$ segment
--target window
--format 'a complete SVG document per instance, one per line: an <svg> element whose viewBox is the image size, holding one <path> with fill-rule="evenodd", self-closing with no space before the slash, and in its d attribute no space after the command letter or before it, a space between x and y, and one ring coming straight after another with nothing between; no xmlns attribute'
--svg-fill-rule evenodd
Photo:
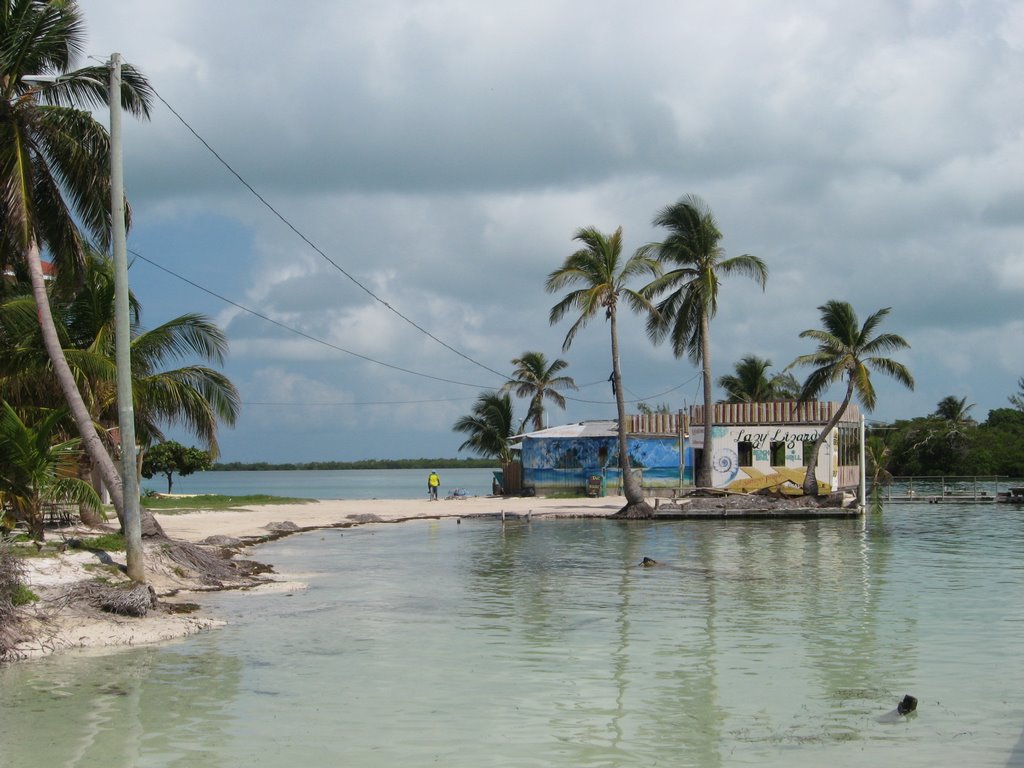
<svg viewBox="0 0 1024 768"><path fill-rule="evenodd" d="M802 459L802 466L806 467L810 467L811 453L815 441L810 439L802 441L802 450L803 454Z"/></svg>
<svg viewBox="0 0 1024 768"><path fill-rule="evenodd" d="M753 443L749 442L739 442L737 447L738 459L738 463L740 467L751 467L753 464Z"/></svg>
<svg viewBox="0 0 1024 768"><path fill-rule="evenodd" d="M771 441L770 448L771 466L776 467L784 467L786 464L786 443L782 441Z"/></svg>

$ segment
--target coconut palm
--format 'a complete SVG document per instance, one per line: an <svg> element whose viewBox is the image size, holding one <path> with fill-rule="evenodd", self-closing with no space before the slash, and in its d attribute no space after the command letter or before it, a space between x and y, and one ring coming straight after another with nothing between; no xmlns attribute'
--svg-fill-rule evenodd
<svg viewBox="0 0 1024 768"><path fill-rule="evenodd" d="M239 410L239 393L225 374L207 366L188 362L195 359L222 365L228 345L223 332L205 316L193 313L182 315L147 331L141 327L141 307L134 295L130 293L132 378L136 437L143 448L164 440L163 427L180 425L204 443L214 458L218 454L217 431L219 423L233 425ZM95 420L108 430L117 426L114 283L114 270L110 259L91 251L87 256L82 281L72 298L56 297L54 309L66 357L79 382ZM43 389L52 381L46 356L31 329L33 321L25 298L16 298L0 304L0 339L19 339L18 343L4 350L8 364L0 363L0 382L6 395L22 401ZM169 367L178 360L187 362L181 367Z"/></svg>
<svg viewBox="0 0 1024 768"><path fill-rule="evenodd" d="M214 459L218 456L217 432L219 424L234 425L240 408L240 396L233 384L224 374L208 366L189 362L195 359L219 365L224 363L228 343L222 330L202 314L190 313L176 317L148 331L141 327L141 308L134 296L130 295L132 314L131 355L136 434L139 444L144 448L164 440L163 427L179 425L203 442ZM83 284L67 310L68 336L78 350L68 353L83 371L93 371L101 422L114 425L117 417L114 335L114 267L108 259L93 254L88 260ZM169 367L176 362L187 362L179 367Z"/></svg>
<svg viewBox="0 0 1024 768"><path fill-rule="evenodd" d="M950 423L954 429L959 429L965 426L973 425L976 421L968 414L975 404L968 404L966 397L957 398L953 395L948 395L938 402L934 416Z"/></svg>
<svg viewBox="0 0 1024 768"><path fill-rule="evenodd" d="M459 446L459 450L469 449L481 456L495 458L504 463L511 461L511 439L513 435L513 409L510 395L486 390L478 396L471 413L458 419L453 427L454 431L466 433L470 436Z"/></svg>
<svg viewBox="0 0 1024 768"><path fill-rule="evenodd" d="M901 363L880 355L891 351L909 348L909 344L900 336L891 333L875 334L879 326L892 309L883 308L869 316L861 327L853 307L847 302L832 300L819 307L823 329L808 329L799 334L801 338L810 338L818 342L818 348L814 353L798 356L786 369L798 366L814 366L805 381L801 394L803 400L815 400L832 384L846 378L846 392L839 408L821 431L813 444L803 485L804 494L816 496L820 490L815 473L820 446L834 427L838 424L855 394L866 412L872 411L876 403L876 395L871 379L872 370L890 376L909 389L914 389L914 380L908 369Z"/></svg>
<svg viewBox="0 0 1024 768"><path fill-rule="evenodd" d="M109 139L106 130L87 110L107 104L109 76L105 65L73 69L74 59L83 51L85 36L79 5L75 1L0 0L0 209L0 267L29 275L45 347L89 457L98 465L123 523L123 504L119 473L103 446L64 355L50 307L40 253L45 248L56 265L58 280L72 280L80 271L85 256L81 226L99 243L106 243L110 229ZM147 117L152 93L144 78L129 65L122 69L121 103L130 113ZM38 84L39 75L53 82Z"/></svg>
<svg viewBox="0 0 1024 768"><path fill-rule="evenodd" d="M866 469L871 478L870 488L868 490L868 495L872 512L881 512L884 506L881 497L881 488L891 483L893 477L887 466L891 456L891 450L882 437L875 435L866 438L865 450Z"/></svg>
<svg viewBox="0 0 1024 768"><path fill-rule="evenodd" d="M530 403L526 416L519 428L520 432L524 431L526 424L532 419L534 429L540 430L546 426L545 422L544 401L549 400L563 410L566 406L566 399L557 390L562 389L578 389L572 377L556 375L568 367L568 362L558 358L549 364L544 353L527 351L511 361L515 368L509 381L501 388L502 392L513 392L517 397L530 398Z"/></svg>
<svg viewBox="0 0 1024 768"><path fill-rule="evenodd" d="M626 433L627 428L617 330L617 315L620 298L634 311L653 312L654 308L644 295L628 287L627 283L638 276L659 274L657 262L640 252L621 262L622 228L607 236L592 227L577 229L573 239L584 246L568 256L561 266L548 276L546 286L547 292L556 292L568 287L578 286L565 295L550 311L549 322L555 324L572 311L580 313L566 335L562 349L568 351L577 332L602 310L609 323L611 341L612 379L617 411L619 452L626 505L617 514L630 517L653 516L653 511L644 499L642 489L631 471Z"/></svg>
<svg viewBox="0 0 1024 768"><path fill-rule="evenodd" d="M712 443L713 409L710 322L717 313L719 286L722 277L734 274L749 275L764 289L769 271L761 258L747 254L725 259L720 243L722 234L710 209L700 197L688 195L658 212L653 221L656 226L665 227L670 234L663 242L647 244L641 250L645 256L656 259L668 269L643 289L643 295L652 298L667 293L650 316L647 326L648 335L657 343L669 337L675 357L688 355L693 364L701 364L704 399L703 451L696 473L697 487L710 487L712 483Z"/></svg>
<svg viewBox="0 0 1024 768"><path fill-rule="evenodd" d="M76 477L77 461L80 454L79 439L59 440L60 425L66 414L63 409L45 410L35 423L26 423L8 402L4 401L0 405L0 509L7 508L13 520L25 522L31 535L37 542L43 540L44 506L49 503L67 503L86 506L97 512L101 509L100 499L90 485Z"/></svg>
<svg viewBox="0 0 1024 768"><path fill-rule="evenodd" d="M721 376L718 380L718 386L726 392L728 403L767 402L784 399L797 399L800 387L791 373L780 373L769 377L768 373L773 361L748 354L734 365L734 373Z"/></svg>

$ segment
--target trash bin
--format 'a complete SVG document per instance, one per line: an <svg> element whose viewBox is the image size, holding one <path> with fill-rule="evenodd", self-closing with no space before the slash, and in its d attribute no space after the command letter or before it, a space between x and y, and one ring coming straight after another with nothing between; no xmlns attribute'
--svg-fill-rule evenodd
<svg viewBox="0 0 1024 768"><path fill-rule="evenodd" d="M586 492L586 495L591 498L604 497L605 495L605 478L601 475L593 474L588 477Z"/></svg>

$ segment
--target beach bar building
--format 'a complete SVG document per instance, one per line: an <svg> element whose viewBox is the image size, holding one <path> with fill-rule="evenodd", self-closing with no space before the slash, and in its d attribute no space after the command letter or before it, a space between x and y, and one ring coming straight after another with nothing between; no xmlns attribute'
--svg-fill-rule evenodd
<svg viewBox="0 0 1024 768"><path fill-rule="evenodd" d="M765 489L796 491L802 484L812 444L839 407L839 403L781 401L767 403L715 404L713 413L712 450L713 484L716 488L747 492ZM543 495L580 493L622 492L616 421L589 421L555 427L523 435L521 442L522 484L525 491ZM632 468L648 496L670 496L694 486L694 472L703 452L703 406L693 406L686 412L630 415L626 439ZM856 488L860 478L860 411L852 403L819 452L816 477L831 490Z"/></svg>
<svg viewBox="0 0 1024 768"><path fill-rule="evenodd" d="M784 491L801 487L813 443L840 407L840 403L830 402L777 401L764 403L721 403L714 405L711 452L714 487L747 492L770 488ZM822 444L815 470L818 481L832 490L856 489L860 482L861 415L857 406L851 402L840 421ZM690 408L685 461L692 468L700 459L700 451L704 450L704 406L694 406Z"/></svg>

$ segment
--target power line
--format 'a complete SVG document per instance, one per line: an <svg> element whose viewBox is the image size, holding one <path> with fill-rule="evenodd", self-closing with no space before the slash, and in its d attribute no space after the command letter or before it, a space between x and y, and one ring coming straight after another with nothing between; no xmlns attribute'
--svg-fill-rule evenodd
<svg viewBox="0 0 1024 768"><path fill-rule="evenodd" d="M373 299L424 335L465 360L503 379L508 377L458 350L412 320L375 293L331 258L283 215L216 151L160 94L156 89L152 88L154 94L196 139L244 186L278 219L327 262Z"/></svg>
<svg viewBox="0 0 1024 768"><path fill-rule="evenodd" d="M129 249L129 253L146 263L225 303L289 332L321 345L377 365L404 373L445 383L471 387L484 390L493 388L485 385L454 380L405 368L370 357L339 346L283 323L212 290L166 267L133 249ZM244 403L250 405L362 405L413 404L435 402L462 401L470 398L450 398L446 399L406 401L353 403L277 403L256 402ZM699 373L690 379L662 392L645 397L624 401L628 403L640 402L664 396L679 389L701 375ZM591 400L562 395L568 400L585 404L613 405L615 401ZM579 385L580 389L607 383L607 379Z"/></svg>
<svg viewBox="0 0 1024 768"><path fill-rule="evenodd" d="M507 376L455 348L401 312L374 292L330 257L280 212L215 150L156 89L152 88L153 93L185 128L213 155L215 159L279 220L328 263L369 296L405 322L443 347L469 362L507 381ZM131 250L131 253L156 267L231 305L280 327L317 343L370 362L402 372L442 382L487 389L484 385L470 384L407 369L377 360L343 348L290 327L207 289ZM647 397L626 401L631 403L661 397L679 389L690 380L662 392ZM588 400L565 396L567 400L590 404L613 404L609 401ZM602 382L594 382L583 386L588 387Z"/></svg>
<svg viewBox="0 0 1024 768"><path fill-rule="evenodd" d="M362 354L344 348L287 325L268 316L232 300L201 285L175 272L132 249L128 249L131 254L158 269L226 303L287 331L329 348L390 369L417 376L445 383L467 386L479 389L487 389L484 385L463 382L433 375L405 368L378 360Z"/></svg>

